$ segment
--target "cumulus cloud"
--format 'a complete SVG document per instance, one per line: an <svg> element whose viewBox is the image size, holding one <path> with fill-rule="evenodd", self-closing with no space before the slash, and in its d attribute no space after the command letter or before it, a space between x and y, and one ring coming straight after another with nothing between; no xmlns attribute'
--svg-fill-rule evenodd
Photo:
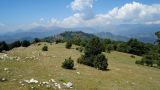
<svg viewBox="0 0 160 90"><path fill-rule="evenodd" d="M123 6L119 8L115 8L108 12L107 14L97 15L98 18L103 18L109 20L109 23L113 24L112 23L122 24L126 23L124 24L145 24L149 22L154 22L152 23L159 21L160 19L160 5L156 4L158 5L146 5L136 2L132 2L134 3L130 3L126 4Z"/></svg>
<svg viewBox="0 0 160 90"><path fill-rule="evenodd" d="M94 16L94 14L92 10L93 4L93 0L74 0L73 3L72 1L70 6L75 13L76 11L75 15L77 15L77 17L84 19L92 19Z"/></svg>
<svg viewBox="0 0 160 90"><path fill-rule="evenodd" d="M27 27L31 27L30 28L39 26L48 27L54 26L65 27L70 27L68 28L77 27L93 27L91 28L98 27L105 27L106 25L113 24L160 24L160 4L148 5L143 4L136 2L128 3L120 7L116 7L104 14L93 14L93 9L92 11L93 4L93 0L73 0L75 1L71 2L70 6L74 13L72 16L65 18L62 20L58 20L55 18L49 19L51 20L46 20L43 18L36 22L34 22L28 25Z"/></svg>

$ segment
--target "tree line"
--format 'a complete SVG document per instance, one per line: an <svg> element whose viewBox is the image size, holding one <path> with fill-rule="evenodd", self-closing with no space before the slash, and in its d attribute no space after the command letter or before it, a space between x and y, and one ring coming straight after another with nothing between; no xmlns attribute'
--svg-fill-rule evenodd
<svg viewBox="0 0 160 90"><path fill-rule="evenodd" d="M82 51L81 49L83 49L84 55L81 56L78 61L80 63L82 63L89 66L96 67L93 62L96 57L94 57L98 55L102 52L106 52L110 53L112 51L117 51L127 53L133 54L132 56L136 55L141 56L142 56L142 59L135 62L137 64L149 66L153 67L154 66L159 68L160 66L160 32L156 32L155 35L157 36L157 40L154 44L150 43L145 43L138 40L134 38L129 39L127 42L121 41L115 41L108 39L101 39L97 37L94 37L88 40L80 38L80 36L75 35L71 40L67 40L71 43L79 46L81 47L76 50L80 50L79 49ZM101 59L103 57L101 54ZM101 61L103 61L102 59ZM96 39L97 38L99 39Z"/></svg>
<svg viewBox="0 0 160 90"><path fill-rule="evenodd" d="M14 48L21 47L22 46L23 47L27 47L31 45L31 42L27 40L21 40L23 41L18 40L17 41L13 41L15 42L9 44L4 41L0 42L0 52L4 51L8 51Z"/></svg>

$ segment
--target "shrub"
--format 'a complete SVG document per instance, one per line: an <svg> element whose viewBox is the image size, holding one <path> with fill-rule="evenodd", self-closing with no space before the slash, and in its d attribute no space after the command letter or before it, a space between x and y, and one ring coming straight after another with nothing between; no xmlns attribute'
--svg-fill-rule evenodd
<svg viewBox="0 0 160 90"><path fill-rule="evenodd" d="M21 42L20 41L16 41L12 43L11 44L11 48L10 46L11 49L16 47L20 47L21 46Z"/></svg>
<svg viewBox="0 0 160 90"><path fill-rule="evenodd" d="M99 55L95 56L93 63L94 67L98 69L99 70L106 70L108 66L107 60L105 56L106 55L101 54L97 54Z"/></svg>
<svg viewBox="0 0 160 90"><path fill-rule="evenodd" d="M157 61L157 66L160 67L160 60Z"/></svg>
<svg viewBox="0 0 160 90"><path fill-rule="evenodd" d="M153 60L145 60L145 62L147 66L151 66L152 68L153 64Z"/></svg>
<svg viewBox="0 0 160 90"><path fill-rule="evenodd" d="M79 50L77 51L81 52L83 51L83 47L77 47L76 50Z"/></svg>
<svg viewBox="0 0 160 90"><path fill-rule="evenodd" d="M85 47L85 54L91 55L92 54L93 55L97 55L106 50L105 49L105 48L102 42L101 42L99 38L93 38L93 39L89 41Z"/></svg>
<svg viewBox="0 0 160 90"><path fill-rule="evenodd" d="M55 42L55 44L62 43L65 41L61 39L56 39Z"/></svg>
<svg viewBox="0 0 160 90"><path fill-rule="evenodd" d="M42 51L48 51L48 46L44 46L42 49Z"/></svg>
<svg viewBox="0 0 160 90"><path fill-rule="evenodd" d="M116 50L120 52L123 52L128 53L130 50L132 48L125 43L119 43L118 45L117 43L117 47Z"/></svg>
<svg viewBox="0 0 160 90"><path fill-rule="evenodd" d="M80 46L81 40L81 39L79 35L74 35L76 36L73 36L72 42L76 45Z"/></svg>
<svg viewBox="0 0 160 90"><path fill-rule="evenodd" d="M23 42L22 40L22 45L23 47L27 47L30 46L31 43L29 41L25 40Z"/></svg>
<svg viewBox="0 0 160 90"><path fill-rule="evenodd" d="M4 41L2 42L0 42L0 52L4 51L2 50L8 51L9 49L9 48L8 44Z"/></svg>
<svg viewBox="0 0 160 90"><path fill-rule="evenodd" d="M86 44L85 49L85 53L83 56L82 54L80 58L78 58L77 62L81 64L87 65L93 67L94 67L100 70L106 70L108 65L107 60L107 58L102 54L101 54L105 49L104 45L100 40L99 38L94 38Z"/></svg>
<svg viewBox="0 0 160 90"><path fill-rule="evenodd" d="M62 67L66 69L73 69L74 65L74 62L71 58L71 57L68 59L64 59L66 60L62 63Z"/></svg>
<svg viewBox="0 0 160 90"><path fill-rule="evenodd" d="M42 44L40 43L37 45L40 46Z"/></svg>
<svg viewBox="0 0 160 90"><path fill-rule="evenodd" d="M35 38L33 42L33 43L37 43L41 41L39 38Z"/></svg>
<svg viewBox="0 0 160 90"><path fill-rule="evenodd" d="M114 48L112 44L109 44L105 46L107 52L110 53L113 49L114 51Z"/></svg>
<svg viewBox="0 0 160 90"><path fill-rule="evenodd" d="M144 62L142 60L138 60L134 63L137 64L144 65Z"/></svg>
<svg viewBox="0 0 160 90"><path fill-rule="evenodd" d="M79 57L77 61L77 62L81 64L87 65L93 67L94 65L93 64L94 58L93 54L92 56L81 55L80 59Z"/></svg>
<svg viewBox="0 0 160 90"><path fill-rule="evenodd" d="M72 42L70 41L69 40L66 44L66 48L69 49L72 47Z"/></svg>

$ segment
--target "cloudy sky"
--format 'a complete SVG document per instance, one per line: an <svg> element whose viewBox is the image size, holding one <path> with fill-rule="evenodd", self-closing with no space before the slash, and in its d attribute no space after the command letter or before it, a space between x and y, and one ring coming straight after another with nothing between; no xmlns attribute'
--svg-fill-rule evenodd
<svg viewBox="0 0 160 90"><path fill-rule="evenodd" d="M19 29L28 29L41 26L44 27L53 27L55 26L62 27L105 27L106 25L115 24L160 24L160 0L0 0L0 30L1 32L6 31L11 31Z"/></svg>

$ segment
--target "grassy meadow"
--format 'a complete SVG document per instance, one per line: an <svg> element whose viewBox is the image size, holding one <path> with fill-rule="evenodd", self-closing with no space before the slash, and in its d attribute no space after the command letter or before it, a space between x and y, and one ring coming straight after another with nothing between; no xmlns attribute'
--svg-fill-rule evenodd
<svg viewBox="0 0 160 90"><path fill-rule="evenodd" d="M83 65L77 64L77 59L82 53L76 50L76 46L74 46L70 49L66 49L64 43L58 44L40 43L42 45L34 44L26 48L22 47L18 48L14 48L13 50L6 52L9 57L16 57L16 59L11 59L13 60L8 59L4 60L0 59L0 78L3 77L7 78L7 81L3 82L0 82L0 90L59 90L58 88L48 88L41 86L37 86L37 84L24 84L23 86L21 81L26 80L33 78L39 81L47 81L51 79L53 79L57 82L61 84L65 82L72 82L73 84L73 88L71 89L66 89L67 90L160 90L160 69L145 66L137 65L136 66L135 61L141 59L141 57L137 56L134 57L136 58L132 58L130 54L123 53L114 51L110 53L104 53L108 59L109 67L108 66L109 71L101 71L94 68ZM74 65L75 70L70 70L64 69L61 67L62 63L65 59L70 57L70 55L74 61L75 59L75 67ZM48 51L45 52L41 50L42 48L45 44L48 46ZM4 70L6 68L9 70ZM60 89L60 90L64 90L64 89ZM36 88L31 88L34 87Z"/></svg>

